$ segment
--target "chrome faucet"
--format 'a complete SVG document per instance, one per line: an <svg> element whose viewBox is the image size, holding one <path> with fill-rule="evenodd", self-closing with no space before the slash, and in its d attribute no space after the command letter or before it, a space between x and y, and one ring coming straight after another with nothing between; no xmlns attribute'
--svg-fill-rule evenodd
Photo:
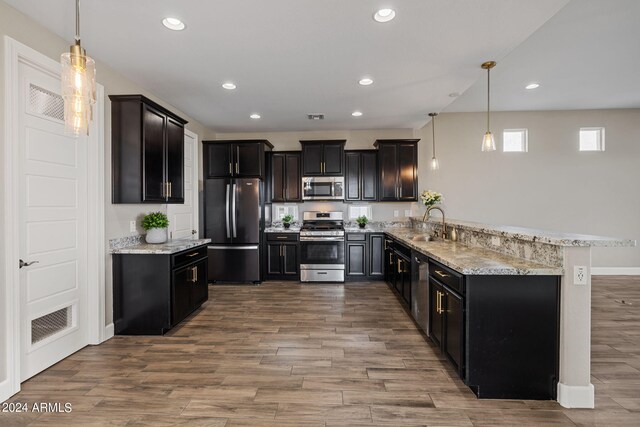
<svg viewBox="0 0 640 427"><path fill-rule="evenodd" d="M437 206L430 206L427 210L425 216L427 218L428 218L431 211L433 210L437 210L441 212L442 216L442 233L441 237L446 240L447 236L446 230L445 213L441 207Z"/></svg>

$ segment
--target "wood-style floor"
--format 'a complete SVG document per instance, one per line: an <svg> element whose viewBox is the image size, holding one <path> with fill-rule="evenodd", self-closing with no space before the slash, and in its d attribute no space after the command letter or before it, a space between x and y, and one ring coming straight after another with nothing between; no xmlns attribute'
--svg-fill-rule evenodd
<svg viewBox="0 0 640 427"><path fill-rule="evenodd" d="M210 301L181 326L164 337L116 337L98 346L85 348L23 384L22 391L10 400L16 402L69 402L74 406L71 414L0 414L0 425L127 425L261 426L482 425L640 425L640 278L602 277L593 279L593 349L592 372L596 395L596 410L566 410L553 401L476 400L430 343L426 341L387 286L381 283L337 285L302 285L295 283L266 283L260 286L210 286Z"/></svg>

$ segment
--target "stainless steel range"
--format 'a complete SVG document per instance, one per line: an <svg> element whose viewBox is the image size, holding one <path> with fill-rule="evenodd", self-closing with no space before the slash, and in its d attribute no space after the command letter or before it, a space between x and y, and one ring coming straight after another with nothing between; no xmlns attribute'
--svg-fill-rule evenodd
<svg viewBox="0 0 640 427"><path fill-rule="evenodd" d="M303 225L300 232L301 250L301 282L344 282L345 272L345 236L342 212L303 212Z"/></svg>

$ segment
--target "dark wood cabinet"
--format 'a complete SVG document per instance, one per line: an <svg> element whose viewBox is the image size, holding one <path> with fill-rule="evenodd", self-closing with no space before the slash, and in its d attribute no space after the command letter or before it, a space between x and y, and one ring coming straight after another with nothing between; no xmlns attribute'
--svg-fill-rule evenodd
<svg viewBox="0 0 640 427"><path fill-rule="evenodd" d="M390 238L385 235L384 246L384 278L389 287L394 288L395 276L395 253L393 247L395 242Z"/></svg>
<svg viewBox="0 0 640 427"><path fill-rule="evenodd" d="M377 187L378 183L377 174L377 150L355 150L353 151L345 151L345 201L377 201Z"/></svg>
<svg viewBox="0 0 640 427"><path fill-rule="evenodd" d="M513 276L463 275L429 258L428 263L429 311L428 335L457 370L458 374L479 398L546 399L555 399L557 391L559 358L559 305L560 285L558 276Z"/></svg>
<svg viewBox="0 0 640 427"><path fill-rule="evenodd" d="M274 147L266 140L254 140L228 141L217 140L213 141L203 141L205 174L205 178L228 178L232 177L241 178L257 178L264 179L265 175L265 152L270 150Z"/></svg>
<svg viewBox="0 0 640 427"><path fill-rule="evenodd" d="M302 148L302 172L303 176L344 176L344 147L347 140L334 140L328 141L322 140L320 141L300 141Z"/></svg>
<svg viewBox="0 0 640 427"><path fill-rule="evenodd" d="M301 152L272 152L269 157L270 165L269 169L270 173L268 185L269 189L271 202L302 202L301 172Z"/></svg>
<svg viewBox="0 0 640 427"><path fill-rule="evenodd" d="M391 289L394 290L404 304L410 307L411 301L411 286L412 274L411 249L385 236L383 244L385 257L384 263L385 267L384 276L385 280Z"/></svg>
<svg viewBox="0 0 640 427"><path fill-rule="evenodd" d="M346 279L351 281L366 280L382 280L384 277L384 233L357 232L359 233L347 233L346 238Z"/></svg>
<svg viewBox="0 0 640 427"><path fill-rule="evenodd" d="M264 262L265 280L298 280L300 276L299 259L299 234L295 233L265 233L265 239Z"/></svg>
<svg viewBox="0 0 640 427"><path fill-rule="evenodd" d="M408 139L406 140L377 140L374 145L378 148L378 183L379 201L417 201L418 197L418 178L417 147L418 139Z"/></svg>
<svg viewBox="0 0 640 427"><path fill-rule="evenodd" d="M208 269L206 244L174 254L113 254L114 322L115 333L121 335L159 335L163 334L178 324L208 299L208 288L207 277Z"/></svg>
<svg viewBox="0 0 640 427"><path fill-rule="evenodd" d="M353 233L347 235L346 248L346 275L350 278L364 278L367 274L366 268L367 264L368 247L366 239L366 234L362 233Z"/></svg>
<svg viewBox="0 0 640 427"><path fill-rule="evenodd" d="M385 238L383 233L369 233L368 238L368 242L369 246L368 251L368 269L367 274L371 280L382 280L384 277L384 242Z"/></svg>
<svg viewBox="0 0 640 427"><path fill-rule="evenodd" d="M112 200L113 204L128 203L184 203L184 125L188 122L142 95L110 95L112 114Z"/></svg>

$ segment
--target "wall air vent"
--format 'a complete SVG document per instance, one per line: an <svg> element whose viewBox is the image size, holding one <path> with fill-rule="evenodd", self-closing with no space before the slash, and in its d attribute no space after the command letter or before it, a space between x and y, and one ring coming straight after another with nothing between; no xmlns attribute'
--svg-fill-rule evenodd
<svg viewBox="0 0 640 427"><path fill-rule="evenodd" d="M324 114L321 114L317 113L319 114L308 114L307 116L309 120L324 120Z"/></svg>

